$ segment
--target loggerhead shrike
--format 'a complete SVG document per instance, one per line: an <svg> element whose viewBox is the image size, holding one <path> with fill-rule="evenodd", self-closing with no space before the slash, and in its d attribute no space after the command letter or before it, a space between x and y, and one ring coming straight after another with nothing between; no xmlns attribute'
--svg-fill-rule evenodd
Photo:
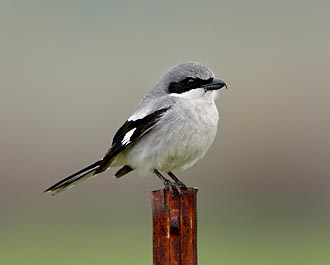
<svg viewBox="0 0 330 265"><path fill-rule="evenodd" d="M178 169L186 169L190 167L203 157L215 138L219 116L215 103L217 90L227 86L225 82L216 78L213 72L205 65L195 62L186 62L174 66L165 73L152 89L140 102L134 112L118 130L113 139L111 147L102 159L60 181L46 190L45 192L55 193L63 191L81 182L99 174L111 167L122 166L113 177L118 178L136 169L140 175L156 174L163 182L166 188L175 189L182 195L182 188L187 187L171 172ZM173 181L168 180L161 172L166 173Z"/></svg>

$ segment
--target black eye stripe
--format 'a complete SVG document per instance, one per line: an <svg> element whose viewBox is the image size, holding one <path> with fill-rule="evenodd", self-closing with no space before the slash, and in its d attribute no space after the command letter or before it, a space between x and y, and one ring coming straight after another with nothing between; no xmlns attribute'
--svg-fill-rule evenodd
<svg viewBox="0 0 330 265"><path fill-rule="evenodd" d="M193 77L188 77L180 81L181 82L187 84L193 84L197 82L197 78Z"/></svg>
<svg viewBox="0 0 330 265"><path fill-rule="evenodd" d="M169 93L176 93L178 94L186 92L192 89L200 88L201 87L206 84L208 84L212 82L213 78L210 78L206 80L195 77L187 77L182 80L178 82L171 82L168 89Z"/></svg>

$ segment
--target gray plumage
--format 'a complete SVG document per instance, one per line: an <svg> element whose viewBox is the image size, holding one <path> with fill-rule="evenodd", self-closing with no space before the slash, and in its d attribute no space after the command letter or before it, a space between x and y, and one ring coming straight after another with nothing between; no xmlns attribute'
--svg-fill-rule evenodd
<svg viewBox="0 0 330 265"><path fill-rule="evenodd" d="M149 175L154 173L163 180L166 186L172 183L164 178L160 172L166 172L175 182L175 187L184 186L171 171L179 169L186 169L190 167L203 157L215 138L219 116L215 103L216 91L226 85L222 80L216 79L212 71L205 65L195 62L187 62L176 65L166 72L140 102L133 113L115 135L111 147L103 159L72 175L50 187L45 191L54 193L62 191L81 181L92 177L112 167L122 166L114 176L120 177L136 169L141 176Z"/></svg>

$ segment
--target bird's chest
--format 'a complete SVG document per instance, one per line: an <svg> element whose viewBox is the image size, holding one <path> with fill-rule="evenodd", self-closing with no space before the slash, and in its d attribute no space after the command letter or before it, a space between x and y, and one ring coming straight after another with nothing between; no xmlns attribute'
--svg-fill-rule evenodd
<svg viewBox="0 0 330 265"><path fill-rule="evenodd" d="M218 113L214 104L194 104L191 106L182 106L180 115L176 115L176 122L167 127L171 128L166 134L167 141L161 155L165 160L164 165L169 168L185 168L189 167L202 157L210 146L213 141L217 131Z"/></svg>
<svg viewBox="0 0 330 265"><path fill-rule="evenodd" d="M218 112L214 101L201 101L200 102L186 103L185 109L186 115L183 117L193 133L197 133L198 136L201 137L200 133L206 135L215 133L217 126L219 118Z"/></svg>
<svg viewBox="0 0 330 265"><path fill-rule="evenodd" d="M177 121L175 127L177 129L169 133L174 142L178 143L178 140L181 144L177 146L177 151L181 151L190 153L197 152L203 152L208 149L208 148L213 141L216 134L219 117L217 109L214 102L206 102L202 101L200 102L192 102L196 104L192 104L191 102L184 102L181 108L181 112L179 121Z"/></svg>

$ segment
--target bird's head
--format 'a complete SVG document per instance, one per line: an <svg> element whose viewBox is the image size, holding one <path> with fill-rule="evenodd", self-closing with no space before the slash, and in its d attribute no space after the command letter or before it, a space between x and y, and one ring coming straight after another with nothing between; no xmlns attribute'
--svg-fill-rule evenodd
<svg viewBox="0 0 330 265"><path fill-rule="evenodd" d="M188 98L201 98L210 96L214 98L217 90L227 86L225 82L221 80L216 78L213 72L206 66L200 63L196 62L184 62L176 65L167 71L164 75L161 80L162 85L162 89L165 89L166 93L172 96Z"/></svg>

